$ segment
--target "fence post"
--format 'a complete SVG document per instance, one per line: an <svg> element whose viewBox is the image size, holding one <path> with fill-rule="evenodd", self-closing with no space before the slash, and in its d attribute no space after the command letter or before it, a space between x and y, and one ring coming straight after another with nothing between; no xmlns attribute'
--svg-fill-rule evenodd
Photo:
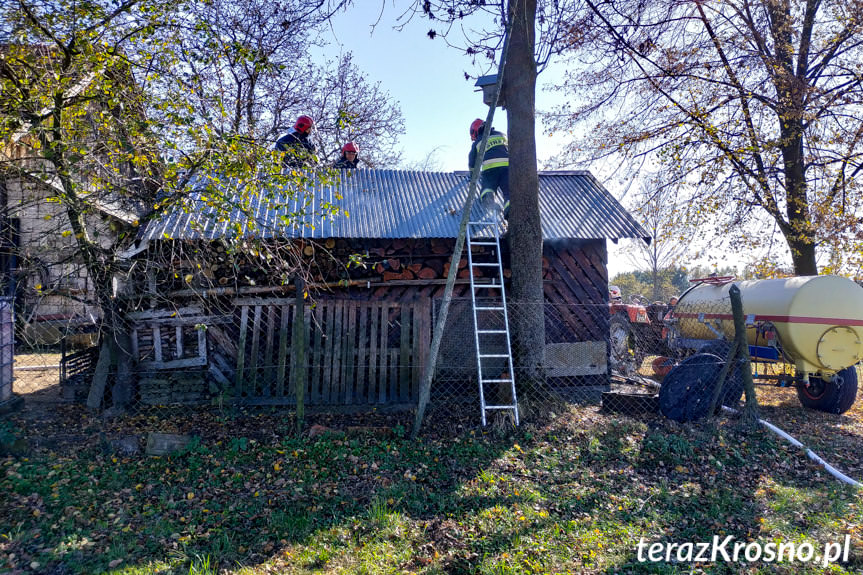
<svg viewBox="0 0 863 575"><path fill-rule="evenodd" d="M729 292L734 323L737 353L741 359L741 368L746 398L741 420L742 427L751 428L758 426L758 409L750 360L748 344L746 336L746 330L740 288L735 284L730 287ZM728 362L736 361L737 357L729 357Z"/></svg>
<svg viewBox="0 0 863 575"><path fill-rule="evenodd" d="M14 330L13 297L1 297L0 302L0 413L5 413L19 408L24 401L13 393L14 357Z"/></svg>
<svg viewBox="0 0 863 575"><path fill-rule="evenodd" d="M296 422L298 434L302 432L304 425L304 396L306 385L306 354L307 348L305 339L306 333L304 305L304 296L305 286L302 277L296 277L294 281L295 289L295 307L292 340L292 367L295 384L296 406Z"/></svg>

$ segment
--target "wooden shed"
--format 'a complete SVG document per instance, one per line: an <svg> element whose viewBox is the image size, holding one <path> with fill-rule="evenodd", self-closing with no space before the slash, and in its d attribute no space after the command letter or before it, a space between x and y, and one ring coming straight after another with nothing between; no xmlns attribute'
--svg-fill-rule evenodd
<svg viewBox="0 0 863 575"><path fill-rule="evenodd" d="M152 222L141 232L138 258L172 258L171 272L150 275L149 288L155 308L132 313L134 349L143 372L139 387L142 400L152 403L208 401L217 396L255 404L293 404L296 378L305 379L305 402L309 405L350 406L415 405L418 386L443 292L469 179L467 172L423 172L357 169L343 173L335 183L315 187L307 211L329 202L341 206L340 215L289 221L281 216L299 211L304 200L286 198L280 210L250 208L236 218L255 217L254 235L262 240L285 243L315 265L314 304L298 307L292 286L276 277L262 278L234 263L231 282L220 279L219 263L203 265L188 255L196 251L187 246L211 244L231 233L231 222L218 220L202 202L200 209L180 210ZM606 240L648 235L588 171L540 172L540 204L543 232L543 281L546 300L546 363L551 377L595 377L607 381L608 300ZM472 325L469 312L469 278L464 259L459 265L454 304L441 352L435 397L465 392L474 374ZM305 347L299 350L296 326L305 331ZM353 254L356 265L345 266ZM157 302L171 302L171 309Z"/></svg>

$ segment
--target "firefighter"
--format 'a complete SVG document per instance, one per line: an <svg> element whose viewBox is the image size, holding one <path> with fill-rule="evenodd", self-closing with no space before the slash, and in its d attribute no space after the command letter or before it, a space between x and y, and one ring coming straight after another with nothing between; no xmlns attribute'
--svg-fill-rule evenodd
<svg viewBox="0 0 863 575"><path fill-rule="evenodd" d="M341 157L333 165L334 168L339 169L354 169L358 168L358 147L354 142L350 141L345 144L341 149Z"/></svg>
<svg viewBox="0 0 863 575"><path fill-rule="evenodd" d="M488 139L481 168L481 182L480 201L487 205L491 203L498 188L502 191L504 203L503 218L508 219L510 203L508 168L508 151L506 135L492 127ZM470 124L470 133L472 144L469 156L469 169L473 169L480 140L480 136L484 130L485 124L483 120L477 119Z"/></svg>
<svg viewBox="0 0 863 575"><path fill-rule="evenodd" d="M315 146L309 139L314 123L313 119L307 115L299 115L293 127L288 133L277 140L275 149L283 153L282 163L285 168L294 168L313 167L317 162Z"/></svg>

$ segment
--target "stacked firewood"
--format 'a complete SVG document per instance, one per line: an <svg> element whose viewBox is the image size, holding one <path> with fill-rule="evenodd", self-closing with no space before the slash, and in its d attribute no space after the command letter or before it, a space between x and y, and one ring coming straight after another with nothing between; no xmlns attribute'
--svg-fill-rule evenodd
<svg viewBox="0 0 863 575"><path fill-rule="evenodd" d="M307 284L334 286L355 282L383 283L390 282L432 282L445 280L449 272L455 240L446 238L426 239L377 239L355 240L337 239L284 241L279 245L262 246L231 250L219 242L173 245L169 253L166 246L160 247L163 253L152 256L151 262L165 261L165 265L149 266L151 277L138 278L142 288L139 293L155 290L158 295L187 290L239 289L272 287L290 290L291 279L298 273L304 276ZM464 280L470 276L466 254L459 259L457 279ZM475 257L487 259L490 254L481 248L474 248ZM497 273L493 268L484 268L489 277ZM482 278L480 267L473 273ZM509 278L509 269L503 273Z"/></svg>

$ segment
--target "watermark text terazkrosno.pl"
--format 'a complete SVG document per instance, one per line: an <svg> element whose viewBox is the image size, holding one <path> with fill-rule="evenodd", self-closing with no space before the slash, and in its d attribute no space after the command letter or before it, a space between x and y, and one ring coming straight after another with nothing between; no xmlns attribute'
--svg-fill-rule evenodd
<svg viewBox="0 0 863 575"><path fill-rule="evenodd" d="M843 542L828 542L819 547L809 542L738 541L732 536L720 537L715 535L711 541L678 543L662 542L648 542L642 537L637 546L638 562L698 562L702 563L723 561L728 562L752 562L761 561L767 563L820 563L824 568L835 562L847 562L850 549L850 535L845 535Z"/></svg>

